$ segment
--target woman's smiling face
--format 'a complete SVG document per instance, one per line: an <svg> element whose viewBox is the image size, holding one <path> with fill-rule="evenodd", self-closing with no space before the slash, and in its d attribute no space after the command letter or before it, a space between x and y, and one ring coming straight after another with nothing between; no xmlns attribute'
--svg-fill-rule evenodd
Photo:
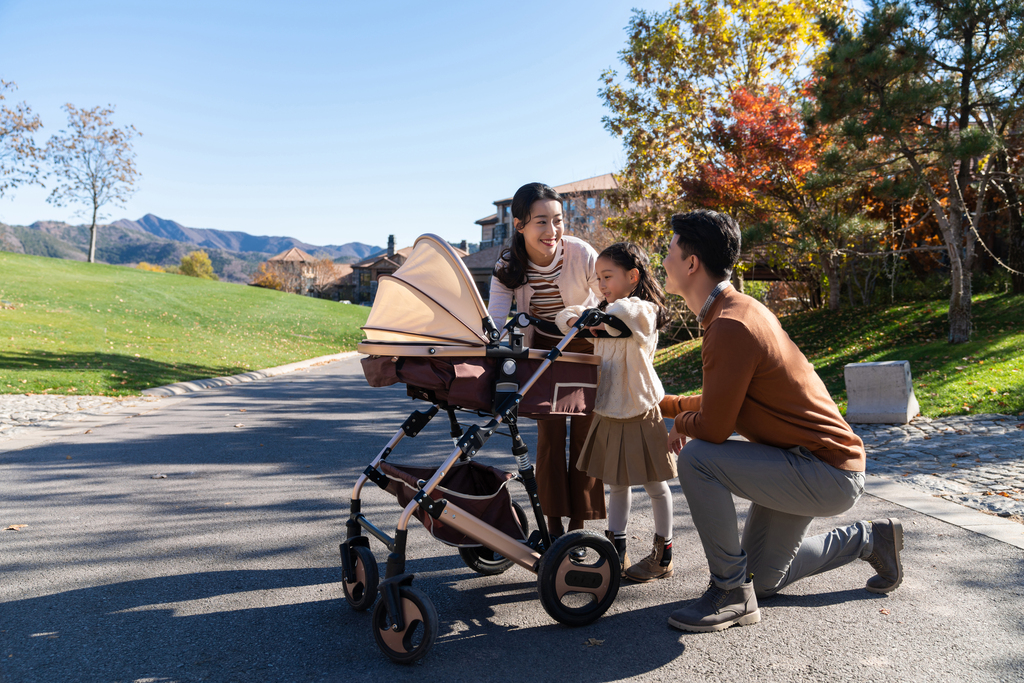
<svg viewBox="0 0 1024 683"><path fill-rule="evenodd" d="M531 261L539 266L547 266L553 261L558 245L564 233L562 205L559 201L551 199L537 200L531 205L529 218L525 225L521 224L516 226L518 231L523 235L527 253Z"/></svg>

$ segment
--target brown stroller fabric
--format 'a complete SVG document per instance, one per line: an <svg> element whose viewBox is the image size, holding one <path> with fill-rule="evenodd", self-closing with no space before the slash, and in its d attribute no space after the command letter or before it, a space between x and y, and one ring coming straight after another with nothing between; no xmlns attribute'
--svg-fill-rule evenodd
<svg viewBox="0 0 1024 683"><path fill-rule="evenodd" d="M361 360L365 377L371 386L378 387L400 383L433 392L437 400L471 410L491 411L494 398L494 388L500 359L481 357L411 357L371 356ZM523 398L518 410L520 417L587 414L595 402L598 366L555 361ZM543 361L537 358L517 361L517 380L521 385L528 380Z"/></svg>
<svg viewBox="0 0 1024 683"><path fill-rule="evenodd" d="M430 496L436 500L445 498L481 521L516 539L526 540L518 521L507 485L514 475L474 461L454 465ZM436 473L436 468L393 465L385 461L380 464L380 469L390 480L386 490L395 496L404 508L419 490L416 482L429 480ZM482 545L437 520L418 507L413 512L431 535L449 545L464 547L478 547Z"/></svg>
<svg viewBox="0 0 1024 683"><path fill-rule="evenodd" d="M378 388L401 382L422 392L409 394L423 399L423 392L432 393L435 400L466 409L490 412L494 405L500 359L488 356L487 344L494 342L486 328L494 325L465 264L448 243L433 234L419 237L407 259L391 276L381 276L365 330L367 337L356 349L369 356L361 361L368 384ZM521 417L588 414L595 401L599 361L593 354L567 353L552 363L525 395L517 411ZM532 349L530 358L516 359L518 384L522 387L541 365L545 354Z"/></svg>

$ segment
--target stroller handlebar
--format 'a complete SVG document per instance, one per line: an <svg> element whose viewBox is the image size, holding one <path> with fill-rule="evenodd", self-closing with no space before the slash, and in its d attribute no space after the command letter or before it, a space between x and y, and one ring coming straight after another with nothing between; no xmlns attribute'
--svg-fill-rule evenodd
<svg viewBox="0 0 1024 683"><path fill-rule="evenodd" d="M571 328L576 330L575 336L581 338L623 338L631 336L631 331L626 324L619 319L595 307L582 312ZM562 336L561 332L553 322L540 319L525 313L517 313L504 327L504 333L511 333L514 328L524 328L532 326L551 336ZM585 328L598 326L604 323L621 333L617 335L613 335L603 330L590 330Z"/></svg>

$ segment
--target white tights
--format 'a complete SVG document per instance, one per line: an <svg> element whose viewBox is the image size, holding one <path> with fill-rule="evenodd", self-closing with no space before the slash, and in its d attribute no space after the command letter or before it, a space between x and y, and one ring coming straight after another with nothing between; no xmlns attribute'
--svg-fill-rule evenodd
<svg viewBox="0 0 1024 683"><path fill-rule="evenodd" d="M667 482L651 482L643 485L651 500L656 534L666 539L671 539L673 518L671 491ZM608 509L608 520L609 530L616 532L625 532L631 508L631 488L627 485L609 485L610 489Z"/></svg>

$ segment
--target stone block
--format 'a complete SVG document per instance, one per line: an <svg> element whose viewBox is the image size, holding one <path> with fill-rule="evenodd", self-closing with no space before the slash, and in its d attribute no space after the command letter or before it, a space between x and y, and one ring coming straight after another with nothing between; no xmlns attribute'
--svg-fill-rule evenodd
<svg viewBox="0 0 1024 683"><path fill-rule="evenodd" d="M887 361L846 364L844 371L848 402L846 416L847 423L873 423L906 424L919 412L919 404L914 394L909 361Z"/></svg>

